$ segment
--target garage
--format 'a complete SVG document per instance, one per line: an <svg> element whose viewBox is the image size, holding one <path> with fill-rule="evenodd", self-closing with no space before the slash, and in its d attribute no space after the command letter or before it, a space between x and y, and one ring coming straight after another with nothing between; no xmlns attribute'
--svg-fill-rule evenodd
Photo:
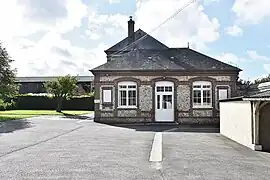
<svg viewBox="0 0 270 180"><path fill-rule="evenodd" d="M241 144L254 150L261 150L266 152L270 152L270 94L270 90L263 90L265 91L260 91L247 96L238 97L227 99L220 100L220 133L225 136Z"/></svg>

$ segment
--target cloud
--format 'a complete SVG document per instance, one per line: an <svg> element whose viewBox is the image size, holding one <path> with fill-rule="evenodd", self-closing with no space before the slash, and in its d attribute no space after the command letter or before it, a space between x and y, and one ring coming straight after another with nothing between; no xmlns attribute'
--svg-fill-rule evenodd
<svg viewBox="0 0 270 180"><path fill-rule="evenodd" d="M44 0L11 0L7 1L0 1L0 20L2 24L5 24L5 26L1 26L0 31L0 39L3 41L10 41L12 38L20 36L26 36L35 33L39 31L52 31L64 33L72 30L76 27L81 26L81 20L87 13L87 6L80 1L82 0L66 0L62 1L58 0L57 1L53 0L44 1Z"/></svg>
<svg viewBox="0 0 270 180"><path fill-rule="evenodd" d="M269 74L270 72L270 64L264 64L264 68Z"/></svg>
<svg viewBox="0 0 270 180"><path fill-rule="evenodd" d="M97 64L106 62L106 57L103 51L106 46L103 44L98 44L96 48L90 49L83 48L75 46L71 44L70 40L66 40L62 39L60 34L52 33L47 33L41 40L36 43L30 42L34 45L26 49L22 49L18 46L12 49L11 53L16 61L13 63L13 67L18 68L18 76L37 76L60 75L64 75L68 74L77 75L77 74L84 75L90 75L92 74L88 71L92 68ZM51 42L55 42L52 45Z"/></svg>
<svg viewBox="0 0 270 180"><path fill-rule="evenodd" d="M232 65L238 67L241 61L242 62L246 62L247 60L243 58L241 58L235 55L236 54L228 53L221 53L221 54L213 56L216 59L221 61Z"/></svg>
<svg viewBox="0 0 270 180"><path fill-rule="evenodd" d="M52 48L51 46L51 51L54 52L58 53L58 54L63 56L66 57L72 57L72 54L66 49L65 49L58 47L53 46Z"/></svg>
<svg viewBox="0 0 270 180"><path fill-rule="evenodd" d="M253 60L266 61L270 61L270 58L265 56L259 55L256 51L252 50L248 50L247 53L249 57Z"/></svg>
<svg viewBox="0 0 270 180"><path fill-rule="evenodd" d="M66 18L68 14L68 12L65 6L66 6L67 1L65 0L45 0L47 1L41 0L18 0L18 5L20 5L25 9L24 16L27 19L38 22L38 24L41 20L43 23L50 22L56 23L56 20L63 19L61 18Z"/></svg>
<svg viewBox="0 0 270 180"><path fill-rule="evenodd" d="M203 0L204 5L209 5L213 3L217 3L221 0Z"/></svg>
<svg viewBox="0 0 270 180"><path fill-rule="evenodd" d="M235 1L232 7L232 11L235 13L237 18L239 22L247 24L256 24L260 22L260 21L268 16L270 16L270 10L269 12L270 6L270 1L268 0L235 0Z"/></svg>
<svg viewBox="0 0 270 180"><path fill-rule="evenodd" d="M203 6L197 1L189 5L186 9L182 10L179 14L172 18L162 26L154 32L150 33L152 30L182 7L183 7L191 1L185 0L181 1L175 0L166 1L160 0L137 0L137 10L135 13L137 21L136 20L136 25L144 30L148 33L153 34L158 40L160 40L169 46L173 47L177 46L178 47L187 46L187 42L190 42L192 48L199 49L205 49L208 43L215 42L219 37L219 29L220 25L217 18L210 18L204 11ZM162 9L162 14L160 10L160 9Z"/></svg>
<svg viewBox="0 0 270 180"><path fill-rule="evenodd" d="M5 2L0 1L0 21L6 26L1 26L0 31L0 37L12 58L16 60L12 65L18 69L18 76L62 75L69 74L91 75L88 70L106 62L106 55L103 51L113 45L127 36L127 23L129 15L118 13L104 13L95 8L91 4L88 8L81 0L50 0L46 1L40 0L10 0ZM151 34L151 30L170 16L179 8L191 1L185 0L180 1L176 0L165 1L163 0L137 0L136 9L134 13L135 25L135 29L141 28L170 47L186 47L188 42L190 42L191 47L198 50L204 50L208 48L208 45L216 41L220 38L220 25L217 18L208 16L204 10L203 4L217 2L213 0L196 1L158 29ZM215 58L236 65L247 60L230 53L222 53ZM263 56L251 52L249 53L253 59L264 59Z"/></svg>
<svg viewBox="0 0 270 180"><path fill-rule="evenodd" d="M6 26L1 26L0 31L0 39L3 43L3 46L6 47L10 55L15 61L12 65L17 68L19 76L61 75L70 74L85 74L89 75L88 68L82 64L88 63L93 67L93 63L97 57L103 61L101 56L100 58L95 55L100 53L96 48L92 49L74 46L69 39L63 39L63 34L74 30L74 28L81 26L82 18L87 16L88 7L79 0L49 0L45 1L41 0L10 0L6 2L0 2L0 20ZM96 47L100 47L98 43Z"/></svg>
<svg viewBox="0 0 270 180"><path fill-rule="evenodd" d="M229 27L228 26L225 30L228 35L235 36L242 36L243 35L243 31L239 26L235 25Z"/></svg>
<svg viewBox="0 0 270 180"><path fill-rule="evenodd" d="M93 40L97 40L101 38L101 37L105 39L106 36L111 39L113 38L111 37L123 37L127 35L127 33L122 34L124 33L122 32L127 32L127 25L128 17L127 15L119 14L120 13L114 14L103 14L95 12L91 12L91 13L88 18L88 28L85 33L89 38Z"/></svg>

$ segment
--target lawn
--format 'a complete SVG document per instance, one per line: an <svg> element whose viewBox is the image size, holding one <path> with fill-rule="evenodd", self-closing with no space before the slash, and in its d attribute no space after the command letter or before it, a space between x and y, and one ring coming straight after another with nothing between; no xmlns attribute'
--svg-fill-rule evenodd
<svg viewBox="0 0 270 180"><path fill-rule="evenodd" d="M91 113L91 111L62 111L62 113L59 113L54 110L10 110L8 111L0 111L0 121L9 120L21 119L28 118L36 116L45 115L81 115Z"/></svg>

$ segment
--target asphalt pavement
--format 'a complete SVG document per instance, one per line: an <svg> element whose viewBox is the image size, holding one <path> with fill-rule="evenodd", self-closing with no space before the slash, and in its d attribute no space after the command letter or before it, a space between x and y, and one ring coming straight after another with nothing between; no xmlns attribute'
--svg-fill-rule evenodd
<svg viewBox="0 0 270 180"><path fill-rule="evenodd" d="M113 126L95 123L90 118L86 118L38 117L27 120L10 122L0 128L0 179L6 180L13 179L57 179L104 180L131 180L135 179L142 180L203 179L261 179L269 179L270 175L270 154L259 152L255 152L232 141L222 136L214 130L205 130L201 129L193 130L191 128L183 129L175 127L157 125L153 126ZM150 162L149 159L153 141L157 132L162 132L162 162Z"/></svg>

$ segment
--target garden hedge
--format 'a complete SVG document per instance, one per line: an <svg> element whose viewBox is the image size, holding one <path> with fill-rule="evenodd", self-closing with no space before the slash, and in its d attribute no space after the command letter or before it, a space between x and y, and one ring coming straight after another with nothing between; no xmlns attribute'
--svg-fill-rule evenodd
<svg viewBox="0 0 270 180"><path fill-rule="evenodd" d="M11 108L8 109L25 110L52 110L56 109L57 103L55 99L51 97L45 96L29 96L21 95L23 96L18 96L15 101L15 105ZM64 100L62 110L89 110L93 111L94 109L94 98L95 97L92 96L88 97L74 97L68 100Z"/></svg>

